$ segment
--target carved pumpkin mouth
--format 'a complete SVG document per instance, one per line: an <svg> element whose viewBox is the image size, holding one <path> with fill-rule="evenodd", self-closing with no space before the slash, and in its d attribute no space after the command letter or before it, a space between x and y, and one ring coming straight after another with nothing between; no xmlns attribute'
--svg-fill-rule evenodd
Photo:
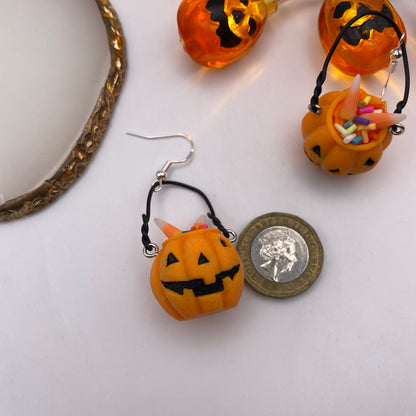
<svg viewBox="0 0 416 416"><path fill-rule="evenodd" d="M214 293L220 292L224 290L223 279L230 277L232 281L234 277L240 268L239 264L228 270L219 273L215 275L216 279L214 283L206 285L203 279L196 279L185 281L167 282L163 281L161 282L164 287L182 295L183 295L185 289L191 289L196 297L207 295Z"/></svg>
<svg viewBox="0 0 416 416"><path fill-rule="evenodd" d="M391 23L384 19L380 15L370 19L358 26L353 26L348 29L343 36L343 40L347 43L352 46L357 46L361 40L369 40L372 30L382 33L386 28L392 27ZM392 12L384 5L381 12L393 20ZM371 11L368 7L361 5L358 7L357 14L366 11ZM345 26L341 26L341 31Z"/></svg>

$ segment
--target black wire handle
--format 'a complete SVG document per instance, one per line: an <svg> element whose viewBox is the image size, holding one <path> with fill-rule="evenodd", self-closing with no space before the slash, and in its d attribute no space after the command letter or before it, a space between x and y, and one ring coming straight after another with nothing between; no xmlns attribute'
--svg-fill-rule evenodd
<svg viewBox="0 0 416 416"><path fill-rule="evenodd" d="M149 224L151 212L151 202L153 194L160 189L160 181L155 181L150 188L147 199L146 208L146 213L142 215L143 224L141 228L142 240L144 247L143 253L147 257L154 257L158 254L159 250L158 246L150 241L149 234ZM200 189L184 183L173 181L163 180L161 183L163 186L170 185L181 187L193 191L201 196L207 204L209 211L207 215L213 223L221 232L226 238L231 238L235 239L236 237L235 233L231 230L227 230L216 216L214 209L208 198Z"/></svg>
<svg viewBox="0 0 416 416"><path fill-rule="evenodd" d="M402 37L402 33L400 29L393 19L379 11L371 10L367 10L358 14L347 23L342 29L335 40L330 50L324 63L323 68L317 78L315 89L310 101L309 110L319 115L321 108L318 104L324 81L325 83L327 69L331 58L344 34L351 26L355 22L365 16L370 15L380 16L386 20L391 24L400 40ZM403 100L398 102L396 106L395 113L401 113L408 100L410 85L410 73L408 59L404 41L400 41L400 49L401 47L405 76L405 88Z"/></svg>

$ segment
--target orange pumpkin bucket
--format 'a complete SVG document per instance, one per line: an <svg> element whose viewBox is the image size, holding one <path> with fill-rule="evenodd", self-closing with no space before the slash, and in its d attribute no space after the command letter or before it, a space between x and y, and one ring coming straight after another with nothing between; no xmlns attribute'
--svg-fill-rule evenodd
<svg viewBox="0 0 416 416"><path fill-rule="evenodd" d="M318 165L327 173L333 176L342 176L348 174L357 174L372 170L380 160L384 150L390 143L393 135L404 133L404 127L399 123L406 118L401 112L408 100L410 80L409 69L406 50L400 29L394 21L384 16L381 12L373 11L365 11L353 18L340 32L327 57L322 70L317 79L317 83L309 107L310 112L302 119L302 133L304 141L304 149L307 156L312 162ZM387 107L386 102L379 98L369 94L360 88L360 75L356 76L350 89L343 91L330 92L319 98L326 75L327 68L333 53L344 34L353 23L369 14L374 14L388 20L395 30L400 40L399 45L392 53L396 60L399 52L404 63L405 75L405 91L403 100L398 103L394 113L387 113Z"/></svg>
<svg viewBox="0 0 416 416"><path fill-rule="evenodd" d="M160 304L169 314L179 320L188 319L234 307L238 304L243 287L244 279L241 260L235 248L228 239L224 237L218 229L210 228L201 228L203 229L192 230L169 238L164 242L160 251L153 264L150 279L153 293Z"/></svg>
<svg viewBox="0 0 416 416"><path fill-rule="evenodd" d="M244 283L244 276L243 265L237 251L231 242L236 240L235 233L224 228L215 213L207 197L198 189L183 183L163 180L152 185L148 197L146 214L143 214L142 239L145 257L156 257L152 267L150 279L151 286L154 296L165 311L177 320L185 320L220 311L237 306L241 295ZM153 193L165 185L175 185L198 193L205 201L209 208L208 216L218 228L209 228L203 219L199 218L189 231L183 232L177 228L160 220L156 221L159 226L168 238L163 244L161 249L151 242L148 235L150 215L150 206Z"/></svg>

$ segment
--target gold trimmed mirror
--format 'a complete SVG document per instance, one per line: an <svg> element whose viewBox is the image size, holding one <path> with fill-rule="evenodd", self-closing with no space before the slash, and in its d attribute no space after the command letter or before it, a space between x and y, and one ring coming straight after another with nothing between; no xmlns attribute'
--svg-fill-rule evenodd
<svg viewBox="0 0 416 416"><path fill-rule="evenodd" d="M47 206L69 188L83 172L103 138L123 82L126 68L126 55L122 30L117 14L108 0L36 0L3 0L0 21L0 31L4 44L3 63L0 67L0 88L2 95L0 102L0 124L3 130L0 142L0 222L19 218Z"/></svg>

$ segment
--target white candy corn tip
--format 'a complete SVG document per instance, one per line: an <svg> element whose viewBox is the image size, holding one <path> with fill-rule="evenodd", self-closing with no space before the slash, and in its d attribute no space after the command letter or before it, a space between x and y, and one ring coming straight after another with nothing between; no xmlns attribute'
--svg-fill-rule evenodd
<svg viewBox="0 0 416 416"><path fill-rule="evenodd" d="M169 238L182 233L182 231L176 227L159 218L155 218L154 221L164 234Z"/></svg>

